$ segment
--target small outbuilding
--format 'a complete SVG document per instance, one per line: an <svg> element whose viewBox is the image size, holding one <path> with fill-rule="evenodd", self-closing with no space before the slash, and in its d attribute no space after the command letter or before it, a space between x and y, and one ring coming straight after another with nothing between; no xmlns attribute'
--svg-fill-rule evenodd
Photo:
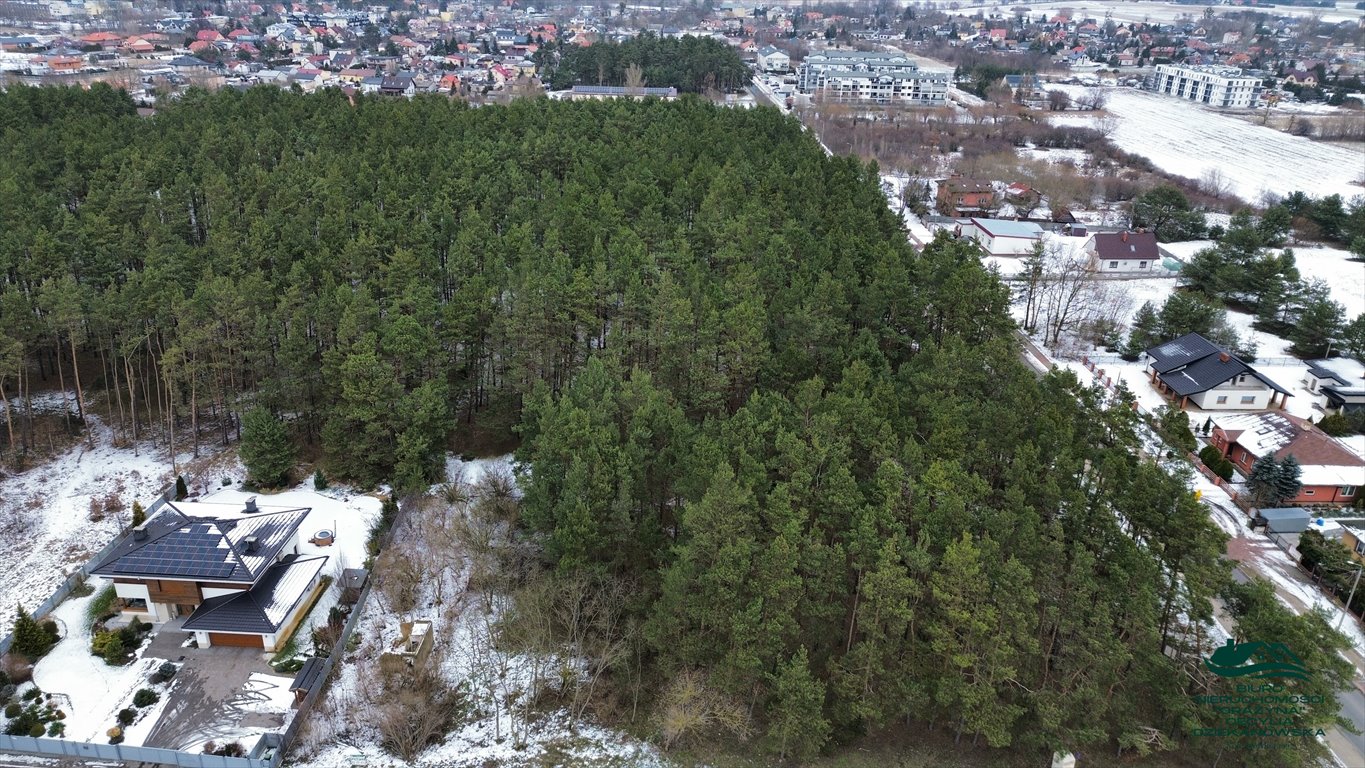
<svg viewBox="0 0 1365 768"><path fill-rule="evenodd" d="M1257 525L1264 525L1267 533L1291 534L1301 532L1308 529L1310 516L1307 510L1300 508L1269 508L1260 510L1256 521Z"/></svg>

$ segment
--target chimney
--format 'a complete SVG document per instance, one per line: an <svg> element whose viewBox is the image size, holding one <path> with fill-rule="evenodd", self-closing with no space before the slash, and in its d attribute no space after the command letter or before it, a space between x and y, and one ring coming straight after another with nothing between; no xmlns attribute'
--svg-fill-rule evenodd
<svg viewBox="0 0 1365 768"><path fill-rule="evenodd" d="M1226 352L1220 352L1219 357L1219 362L1226 363L1230 361L1230 355Z"/></svg>
<svg viewBox="0 0 1365 768"><path fill-rule="evenodd" d="M253 536L248 536L243 540L244 550L245 554L253 554L257 552L259 548L259 541L257 537Z"/></svg>
<svg viewBox="0 0 1365 768"><path fill-rule="evenodd" d="M149 533L146 528L145 523L133 529L133 541L146 541L149 537Z"/></svg>
<svg viewBox="0 0 1365 768"><path fill-rule="evenodd" d="M251 497L245 502L244 513L249 514L255 513L259 511L256 502L256 497Z"/></svg>
<svg viewBox="0 0 1365 768"><path fill-rule="evenodd" d="M1121 241L1126 243L1128 240L1128 232L1124 231L1121 236Z"/></svg>

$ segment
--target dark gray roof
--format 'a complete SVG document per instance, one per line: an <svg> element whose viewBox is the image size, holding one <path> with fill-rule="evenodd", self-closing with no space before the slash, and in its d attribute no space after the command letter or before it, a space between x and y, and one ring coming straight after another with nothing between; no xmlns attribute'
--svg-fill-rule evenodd
<svg viewBox="0 0 1365 768"><path fill-rule="evenodd" d="M310 511L306 508L260 513L239 518L198 517L185 514L173 504L167 504L166 508L142 526L143 537L136 531L127 533L92 573L99 576L150 579L204 580L243 583L257 582L284 547L291 542L297 529ZM254 551L248 539L255 539Z"/></svg>
<svg viewBox="0 0 1365 768"><path fill-rule="evenodd" d="M166 63L171 67L180 68L192 68L201 67L208 68L214 65L204 60L191 56L181 55L170 60Z"/></svg>
<svg viewBox="0 0 1365 768"><path fill-rule="evenodd" d="M320 657L312 657L307 659L296 675L290 687L291 692L302 690L306 693L316 688L322 678L325 667L324 659Z"/></svg>
<svg viewBox="0 0 1365 768"><path fill-rule="evenodd" d="M1307 509L1290 507L1292 508L1264 508L1259 510L1259 514L1268 520L1277 520L1308 519L1309 513Z"/></svg>
<svg viewBox="0 0 1365 768"><path fill-rule="evenodd" d="M1101 260L1136 260L1157 261L1160 257L1155 233L1145 232L1123 232L1121 233L1098 233L1094 236L1096 255Z"/></svg>
<svg viewBox="0 0 1365 768"><path fill-rule="evenodd" d="M1242 374L1250 374L1277 392L1288 393L1283 388L1223 349L1195 332L1147 350L1146 354L1152 359L1152 366L1163 383L1179 397L1197 394L1209 390Z"/></svg>
<svg viewBox="0 0 1365 768"><path fill-rule="evenodd" d="M1195 332L1146 350L1145 354L1152 359L1152 367L1159 373L1164 373L1209 355L1223 352L1223 349Z"/></svg>
<svg viewBox="0 0 1365 768"><path fill-rule="evenodd" d="M367 579L368 573L365 569L355 568L343 569L342 576L342 586L347 589L362 589Z"/></svg>
<svg viewBox="0 0 1365 768"><path fill-rule="evenodd" d="M310 592L318 574L328 558L324 556L301 558L291 555L268 569L262 579L247 591L206 599L183 624L183 630L190 631L225 632L259 634L269 634L278 630L287 620L297 606Z"/></svg>

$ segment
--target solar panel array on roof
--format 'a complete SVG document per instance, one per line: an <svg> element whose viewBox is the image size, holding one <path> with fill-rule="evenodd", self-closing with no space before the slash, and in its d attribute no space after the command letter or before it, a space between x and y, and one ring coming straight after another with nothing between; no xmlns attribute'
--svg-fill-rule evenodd
<svg viewBox="0 0 1365 768"><path fill-rule="evenodd" d="M198 523L171 533L124 556L118 563L118 570L130 574L153 574L195 576L211 578L225 578L231 575L237 567L237 563L227 559L228 550L220 547L221 536L212 524Z"/></svg>

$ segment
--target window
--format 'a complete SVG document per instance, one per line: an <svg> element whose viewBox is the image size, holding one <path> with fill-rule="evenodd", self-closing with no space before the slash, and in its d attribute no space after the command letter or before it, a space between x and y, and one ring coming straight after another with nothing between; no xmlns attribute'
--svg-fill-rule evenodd
<svg viewBox="0 0 1365 768"><path fill-rule="evenodd" d="M1140 261L1139 268L1140 269L1146 269L1149 262L1145 261Z"/></svg>
<svg viewBox="0 0 1365 768"><path fill-rule="evenodd" d="M1114 260L1116 261L1110 261L1109 264L1109 268L1112 269L1117 269L1118 267L1118 261Z"/></svg>
<svg viewBox="0 0 1365 768"><path fill-rule="evenodd" d="M147 600L139 598L122 598L122 605L123 609L138 612L144 612L148 611Z"/></svg>
<svg viewBox="0 0 1365 768"><path fill-rule="evenodd" d="M1241 397L1241 404L1254 404L1255 400L1255 395L1245 395Z"/></svg>
<svg viewBox="0 0 1365 768"><path fill-rule="evenodd" d="M1227 404L1227 396L1221 395L1217 397L1216 404Z"/></svg>
<svg viewBox="0 0 1365 768"><path fill-rule="evenodd" d="M1357 486L1342 486L1339 493L1343 496L1354 496L1357 491Z"/></svg>
<svg viewBox="0 0 1365 768"><path fill-rule="evenodd" d="M1301 495L1308 496L1314 496L1315 494L1315 490L1303 490Z"/></svg>
<svg viewBox="0 0 1365 768"><path fill-rule="evenodd" d="M1357 540L1354 550L1358 554L1365 554L1365 540Z"/></svg>

